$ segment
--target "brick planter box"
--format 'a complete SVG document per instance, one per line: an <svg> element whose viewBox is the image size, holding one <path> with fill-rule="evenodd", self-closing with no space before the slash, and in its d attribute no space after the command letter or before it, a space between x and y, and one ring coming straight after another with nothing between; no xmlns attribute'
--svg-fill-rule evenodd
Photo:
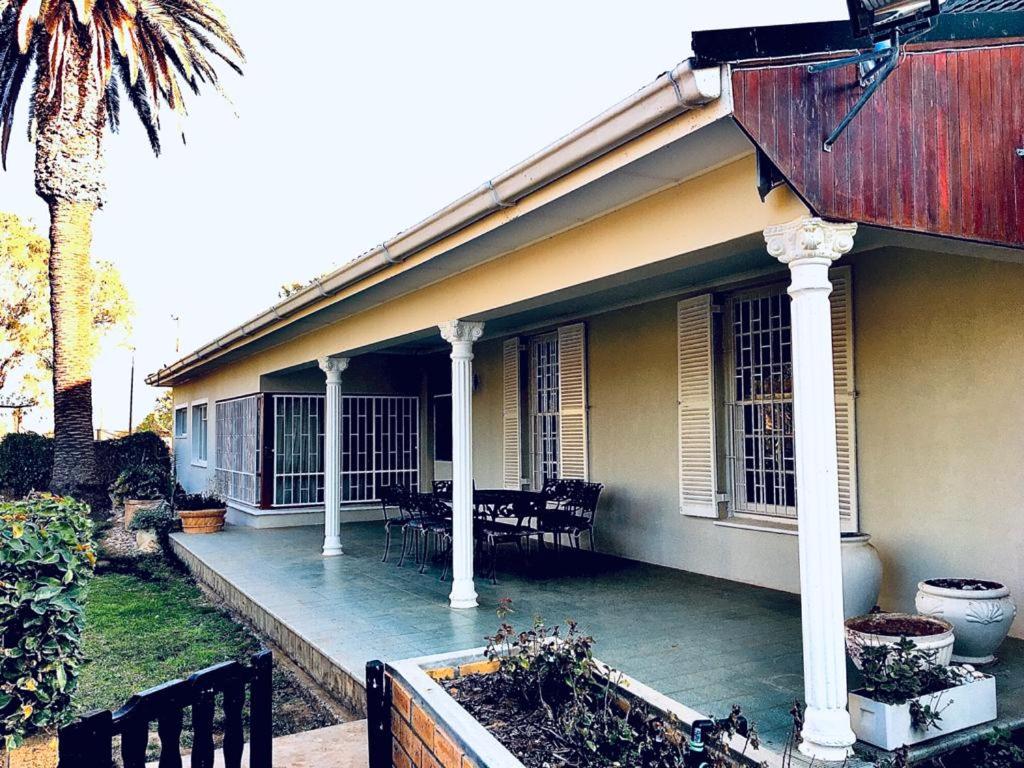
<svg viewBox="0 0 1024 768"><path fill-rule="evenodd" d="M370 758L370 768L524 768L523 764L439 685L438 681L494 671L496 667L484 657L484 648L388 663L370 662L367 666L367 704ZM706 715L681 704L627 676L615 673L622 683L617 686L624 697L642 700L648 704L653 712L675 716L687 731L694 721L706 719ZM748 748L746 757L742 755L745 739L736 736L732 744L736 768L752 768L766 762L771 768L783 768L781 756L773 752Z"/></svg>

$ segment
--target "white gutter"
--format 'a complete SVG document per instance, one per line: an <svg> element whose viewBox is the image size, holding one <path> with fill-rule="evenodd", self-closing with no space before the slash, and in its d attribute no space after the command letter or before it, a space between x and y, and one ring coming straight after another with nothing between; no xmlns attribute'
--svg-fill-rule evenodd
<svg viewBox="0 0 1024 768"><path fill-rule="evenodd" d="M685 112L718 99L721 94L721 68L693 69L688 59L624 100L536 154L379 246L371 250L174 363L147 377L146 384L157 385L223 349L298 312L391 265L400 263L416 253L501 209L513 206L521 199L597 158Z"/></svg>

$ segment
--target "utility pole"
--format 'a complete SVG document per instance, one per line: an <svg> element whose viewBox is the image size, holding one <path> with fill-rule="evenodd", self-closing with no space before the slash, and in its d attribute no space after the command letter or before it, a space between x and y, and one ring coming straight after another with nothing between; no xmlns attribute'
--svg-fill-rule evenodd
<svg viewBox="0 0 1024 768"><path fill-rule="evenodd" d="M180 316L179 316L173 314L170 316L172 321L176 323L175 346L175 353L180 354L180 331L181 327Z"/></svg>
<svg viewBox="0 0 1024 768"><path fill-rule="evenodd" d="M131 359L130 378L129 399L128 422L128 434L132 434L133 418L133 403L134 385L135 363L135 347L131 347L132 355Z"/></svg>

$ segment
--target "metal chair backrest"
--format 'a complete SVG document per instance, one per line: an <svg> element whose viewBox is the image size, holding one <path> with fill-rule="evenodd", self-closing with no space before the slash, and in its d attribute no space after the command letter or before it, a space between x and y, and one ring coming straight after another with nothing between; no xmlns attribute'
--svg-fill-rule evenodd
<svg viewBox="0 0 1024 768"><path fill-rule="evenodd" d="M570 504L572 513L587 520L592 524L595 518L600 495L603 489L603 484L578 481L578 485L574 487Z"/></svg>
<svg viewBox="0 0 1024 768"><path fill-rule="evenodd" d="M408 497L410 492L404 485L398 484L394 484L381 487L379 492L383 515L385 522L392 519L389 513L389 509L397 509L400 517L406 517L404 500Z"/></svg>
<svg viewBox="0 0 1024 768"><path fill-rule="evenodd" d="M453 495L452 482L451 480L434 480L432 483L432 488L433 494L444 500L451 500Z"/></svg>

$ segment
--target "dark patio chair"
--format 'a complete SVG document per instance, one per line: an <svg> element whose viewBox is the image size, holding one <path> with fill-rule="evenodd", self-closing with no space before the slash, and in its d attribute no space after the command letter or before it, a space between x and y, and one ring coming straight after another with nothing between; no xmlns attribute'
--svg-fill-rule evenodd
<svg viewBox="0 0 1024 768"><path fill-rule="evenodd" d="M556 494L552 499L548 499L548 505L543 515L539 517L538 528L541 533L541 542L545 533L553 536L556 549L560 549L562 536L568 536L571 543L576 549L580 549L580 539L583 533L588 533L590 550L594 552L594 536L593 532L597 506L603 486L599 483L593 483L577 480L556 481L562 485L552 490Z"/></svg>
<svg viewBox="0 0 1024 768"><path fill-rule="evenodd" d="M440 556L449 557L452 533L451 512L450 507L432 494L411 494L408 505L410 520L405 529L413 538L416 560L420 565L420 573L424 572L430 552L430 544L434 544L435 559ZM442 581L447 574L447 562L442 575ZM403 546L403 561L407 545Z"/></svg>
<svg viewBox="0 0 1024 768"><path fill-rule="evenodd" d="M408 505L405 502L410 493L408 488L400 484L395 484L388 486L384 486L379 490L384 522L385 537L384 552L381 562L387 562L392 536L392 528L400 528L403 532L403 553L404 551L404 528L411 520L406 511Z"/></svg>
<svg viewBox="0 0 1024 768"><path fill-rule="evenodd" d="M529 522L541 512L538 508L543 502L538 499L515 492L488 491L486 495L478 494L479 500L475 506L474 533L475 540L485 551L489 559L489 574L492 584L496 584L496 558L498 545L515 543L521 555L525 557L523 541L538 534L537 529L531 527Z"/></svg>
<svg viewBox="0 0 1024 768"><path fill-rule="evenodd" d="M434 480L432 483L432 491L435 496L445 501L451 501L453 496L452 485L452 480Z"/></svg>

